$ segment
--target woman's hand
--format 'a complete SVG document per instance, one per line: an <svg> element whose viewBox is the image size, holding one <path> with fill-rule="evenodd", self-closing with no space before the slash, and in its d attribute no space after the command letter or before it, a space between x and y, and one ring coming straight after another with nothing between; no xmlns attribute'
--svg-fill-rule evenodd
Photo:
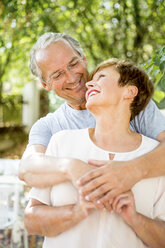
<svg viewBox="0 0 165 248"><path fill-rule="evenodd" d="M69 181L70 179L74 185L75 186L77 187L76 181L82 176L87 173L96 168L95 166L89 165L89 164L82 161L78 159L71 159L69 163L70 164L65 167L65 171L67 171Z"/></svg>
<svg viewBox="0 0 165 248"><path fill-rule="evenodd" d="M84 217L84 218L88 217L88 216L92 211L92 210L96 209L95 205L91 202L89 202L85 200L80 195L78 201L75 205L75 207L76 211L81 213Z"/></svg>
<svg viewBox="0 0 165 248"><path fill-rule="evenodd" d="M80 192L82 196L86 197L86 199L93 202L98 201L100 205L107 207L104 205L111 204L114 200L114 198L123 193L131 189L141 178L141 172L134 166L128 161L89 161L89 163L93 165L94 170L90 171L80 178L77 182L78 187L80 188Z"/></svg>

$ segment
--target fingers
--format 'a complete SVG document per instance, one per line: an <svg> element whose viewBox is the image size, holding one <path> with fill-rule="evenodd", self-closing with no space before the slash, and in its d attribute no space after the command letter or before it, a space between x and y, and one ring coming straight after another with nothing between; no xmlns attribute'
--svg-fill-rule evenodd
<svg viewBox="0 0 165 248"><path fill-rule="evenodd" d="M122 198L124 199L120 199L115 209L115 210L117 213L121 213L123 208L125 207L126 208L131 202L132 201L128 198Z"/></svg>
<svg viewBox="0 0 165 248"><path fill-rule="evenodd" d="M130 192L126 192L126 193L120 195L115 198L112 204L113 209L119 213L120 211L121 213L121 208L125 206L123 205L129 205L127 204L131 203L132 198L132 194Z"/></svg>
<svg viewBox="0 0 165 248"><path fill-rule="evenodd" d="M96 202L98 201L93 201L93 203L95 206L95 208L99 210L103 210L105 208L103 204Z"/></svg>
<svg viewBox="0 0 165 248"><path fill-rule="evenodd" d="M114 209L120 199L128 196L128 194L126 193L122 193L124 194L121 194L114 198L113 204L112 205Z"/></svg>
<svg viewBox="0 0 165 248"><path fill-rule="evenodd" d="M112 213L114 209L116 212L116 208L121 198L123 198L129 196L129 197L131 196L127 193L125 193L121 195L118 195L121 193L115 189L110 191L104 195L98 200L97 199L97 204L99 204L103 209L102 205L103 206L109 211Z"/></svg>
<svg viewBox="0 0 165 248"><path fill-rule="evenodd" d="M93 180L102 175L102 172L101 171L97 169L98 170L93 170L83 176L79 179L78 179L76 183L77 183L78 186L82 186L87 183L91 181L92 180Z"/></svg>
<svg viewBox="0 0 165 248"><path fill-rule="evenodd" d="M110 202L105 202L103 205L99 200L97 201L93 201L93 203L95 206L95 208L99 209L97 210L101 210L105 209L110 212L112 212L112 208L111 204L108 203Z"/></svg>
<svg viewBox="0 0 165 248"><path fill-rule="evenodd" d="M86 200L81 200L80 203L82 206L83 207L87 209L91 209L96 208L93 202L85 201Z"/></svg>
<svg viewBox="0 0 165 248"><path fill-rule="evenodd" d="M104 197L104 196L107 192L111 190L111 185L108 183L104 183L106 184L98 185L99 187L95 189L94 187L94 191L91 187L91 192L89 193L86 191L82 191L82 195L83 194L85 195L87 193L89 194L85 196L86 199L92 201L97 200Z"/></svg>
<svg viewBox="0 0 165 248"><path fill-rule="evenodd" d="M104 160L88 160L88 164L98 167L105 165L108 161Z"/></svg>
<svg viewBox="0 0 165 248"><path fill-rule="evenodd" d="M107 211L110 211L108 212L113 213L112 208L112 206L108 201L104 203L104 205Z"/></svg>
<svg viewBox="0 0 165 248"><path fill-rule="evenodd" d="M98 201L102 204L105 204L107 202L111 205L113 202L116 196L120 194L120 192L118 190L114 189L111 190L101 197L100 198Z"/></svg>
<svg viewBox="0 0 165 248"><path fill-rule="evenodd" d="M94 206L93 202L91 202L85 201L81 196L79 199L79 203L78 204L80 208L84 213L86 217L90 214L93 209L96 209L95 204Z"/></svg>

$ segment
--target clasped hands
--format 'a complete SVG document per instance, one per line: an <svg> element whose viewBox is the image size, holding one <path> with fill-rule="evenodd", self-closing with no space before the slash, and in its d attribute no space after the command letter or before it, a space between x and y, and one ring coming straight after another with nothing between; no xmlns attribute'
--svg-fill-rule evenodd
<svg viewBox="0 0 165 248"><path fill-rule="evenodd" d="M87 162L96 168L88 172L84 175L79 178L76 182L78 188L81 201L85 205L89 208L105 209L111 212L115 211L115 212L119 214L129 222L129 216L135 215L136 211L135 207L134 198L131 189L137 181L136 177L135 172L132 167L127 166L127 162L125 161L121 163L121 161L99 161L91 160Z"/></svg>

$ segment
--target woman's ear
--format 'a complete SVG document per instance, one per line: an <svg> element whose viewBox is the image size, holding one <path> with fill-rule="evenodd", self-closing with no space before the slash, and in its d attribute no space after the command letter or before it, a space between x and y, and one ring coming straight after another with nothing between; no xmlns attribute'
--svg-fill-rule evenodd
<svg viewBox="0 0 165 248"><path fill-rule="evenodd" d="M51 91L51 87L50 84L47 84L43 81L41 81L42 86L48 91Z"/></svg>
<svg viewBox="0 0 165 248"><path fill-rule="evenodd" d="M133 98L137 96L138 92L138 88L136 86L132 85L128 85L128 87L126 87L126 90L124 94L124 99L132 99L133 101Z"/></svg>

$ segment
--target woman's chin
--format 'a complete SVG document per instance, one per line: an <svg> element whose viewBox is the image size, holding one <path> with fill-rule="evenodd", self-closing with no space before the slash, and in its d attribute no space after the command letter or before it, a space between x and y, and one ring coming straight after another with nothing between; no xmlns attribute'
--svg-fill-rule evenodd
<svg viewBox="0 0 165 248"><path fill-rule="evenodd" d="M90 101L87 101L86 106L86 107L92 114L93 111L91 110L95 108L95 104Z"/></svg>
<svg viewBox="0 0 165 248"><path fill-rule="evenodd" d="M88 100L86 103L86 108L89 109L90 109L90 107L94 104L90 104L92 103Z"/></svg>

